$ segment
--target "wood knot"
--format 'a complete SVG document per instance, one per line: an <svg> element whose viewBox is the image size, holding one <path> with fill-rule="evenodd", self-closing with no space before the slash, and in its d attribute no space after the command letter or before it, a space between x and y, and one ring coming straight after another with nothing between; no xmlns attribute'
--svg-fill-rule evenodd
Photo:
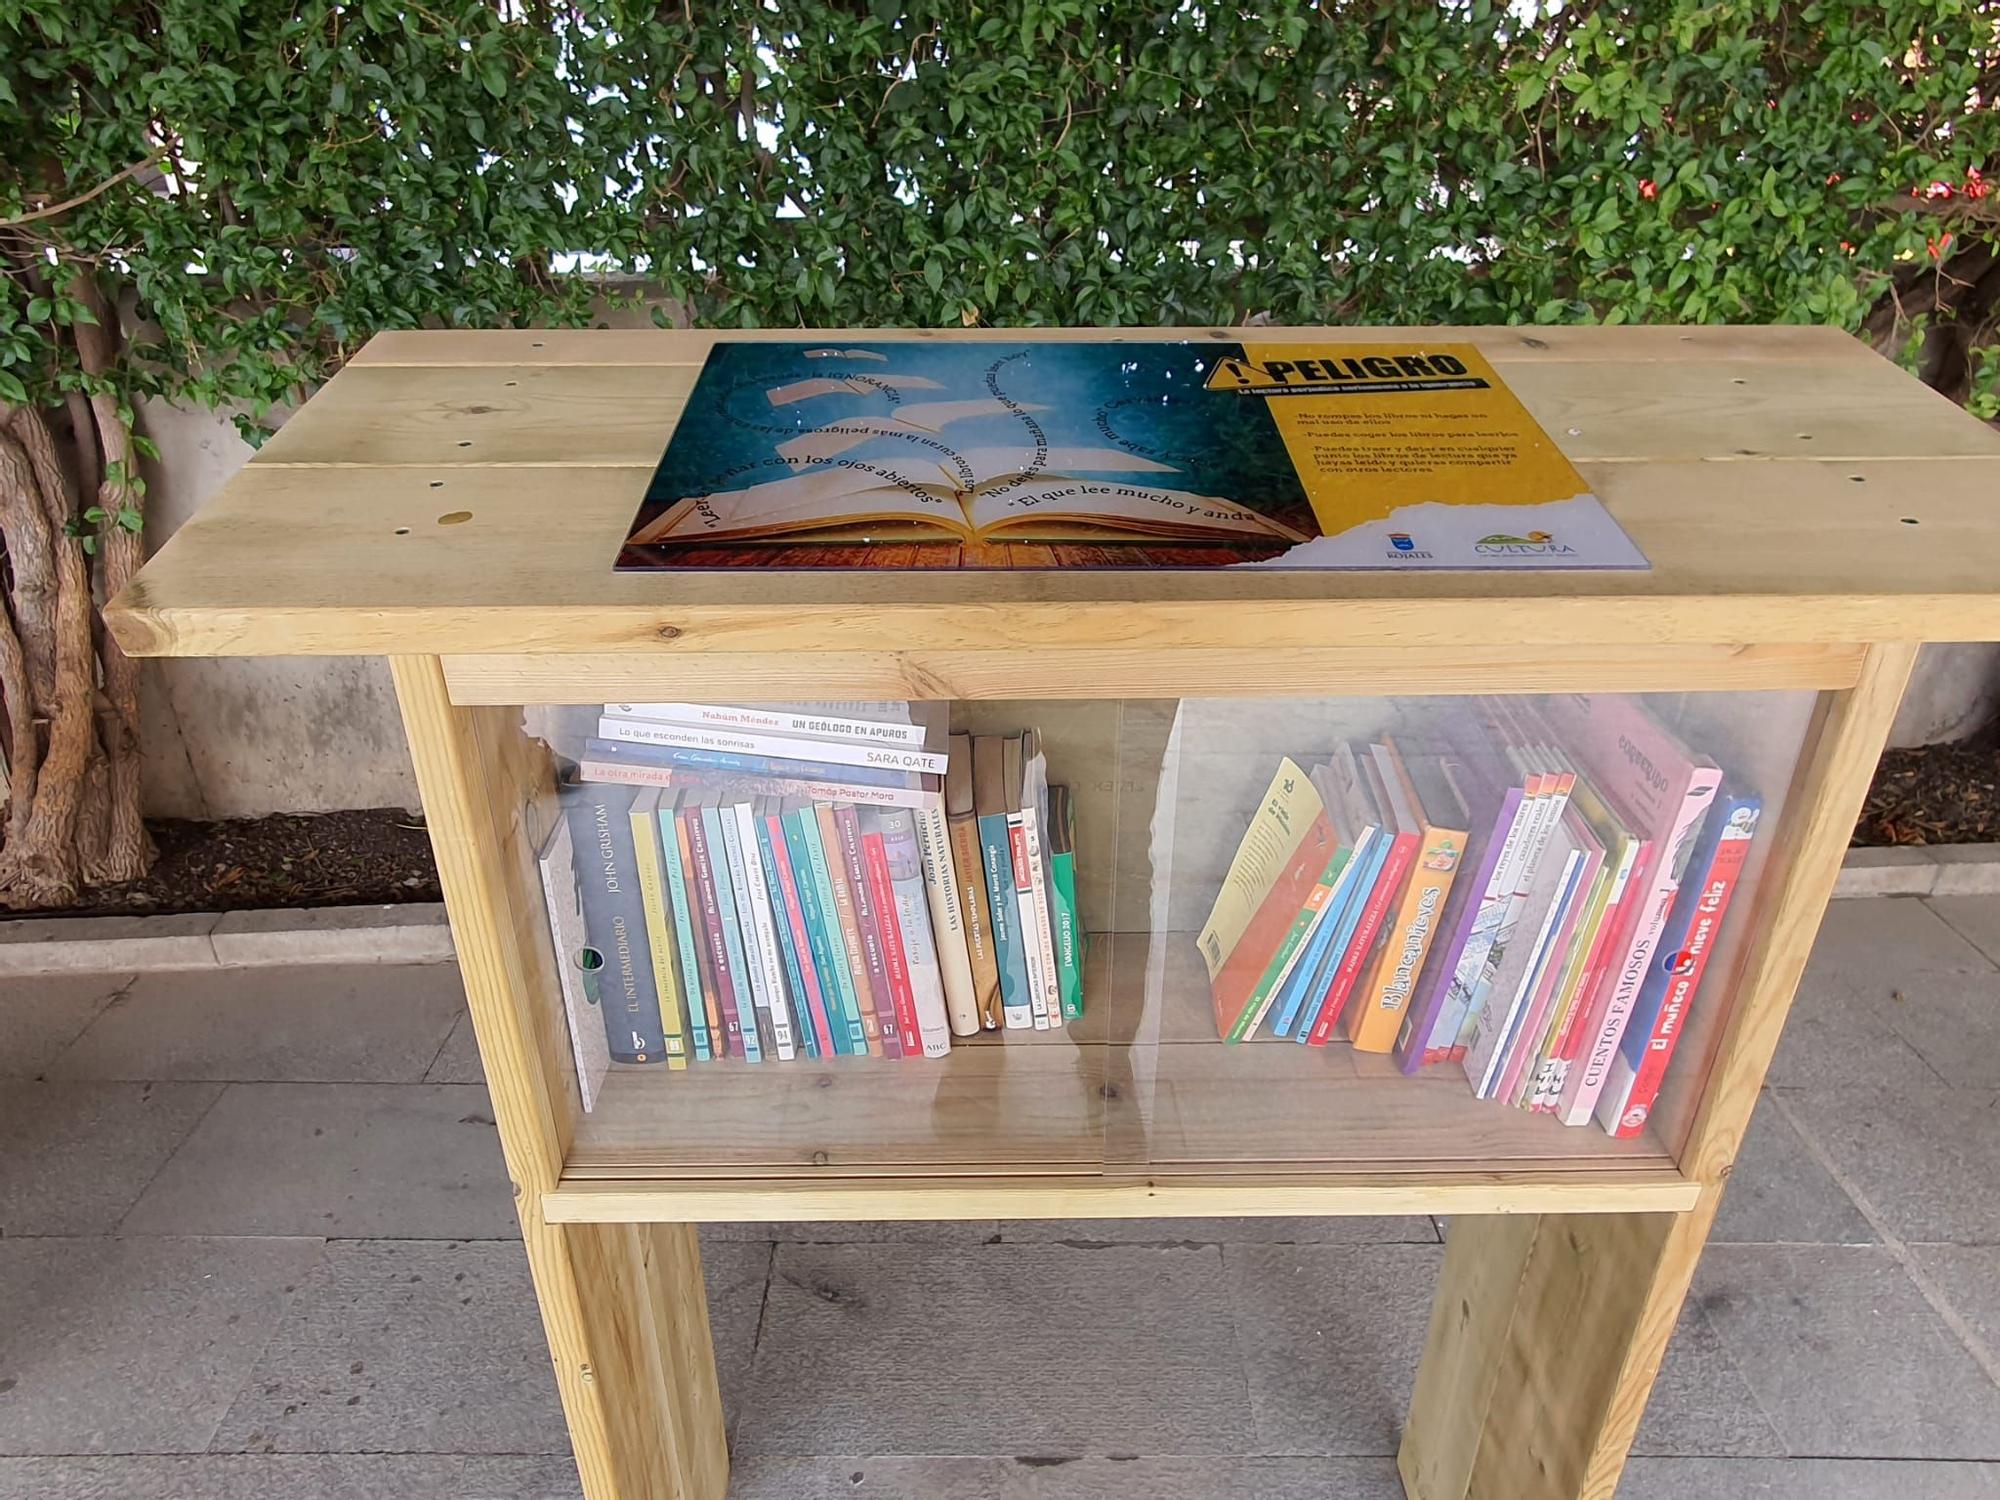
<svg viewBox="0 0 2000 1500"><path fill-rule="evenodd" d="M657 638L668 641L676 640L684 633L681 628L668 625L662 625L655 630Z"/></svg>
<svg viewBox="0 0 2000 1500"><path fill-rule="evenodd" d="M1551 346L1545 341L1532 336L1525 336L1520 340L1524 346L1535 349L1546 349Z"/></svg>

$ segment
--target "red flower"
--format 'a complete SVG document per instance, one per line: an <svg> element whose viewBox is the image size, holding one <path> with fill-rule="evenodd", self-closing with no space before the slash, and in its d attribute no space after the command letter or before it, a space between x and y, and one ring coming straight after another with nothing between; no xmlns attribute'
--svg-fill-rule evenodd
<svg viewBox="0 0 2000 1500"><path fill-rule="evenodd" d="M1834 172L1829 174L1826 180L1827 185L1833 185L1839 183L1842 179L1842 174L1838 172Z"/></svg>
<svg viewBox="0 0 2000 1500"><path fill-rule="evenodd" d="M1941 261L1953 238L1952 232L1947 232L1927 240L1927 246L1930 258Z"/></svg>
<svg viewBox="0 0 2000 1500"><path fill-rule="evenodd" d="M1641 198L1647 200L1656 200L1658 190L1655 182L1650 179L1640 179L1638 187Z"/></svg>
<svg viewBox="0 0 2000 1500"><path fill-rule="evenodd" d="M1985 181L1979 167L1968 167L1962 191L1967 198L1975 200L1984 199L1991 190L1990 185Z"/></svg>
<svg viewBox="0 0 2000 1500"><path fill-rule="evenodd" d="M1947 199L1953 195L1953 190L1950 185L1942 181L1933 180L1924 191L1924 196L1930 200Z"/></svg>

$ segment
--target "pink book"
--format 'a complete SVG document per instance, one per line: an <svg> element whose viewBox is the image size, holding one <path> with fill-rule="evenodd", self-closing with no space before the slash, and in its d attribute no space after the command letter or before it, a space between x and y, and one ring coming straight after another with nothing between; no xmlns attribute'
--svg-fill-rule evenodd
<svg viewBox="0 0 2000 1500"><path fill-rule="evenodd" d="M1611 693L1552 696L1547 711L1568 752L1584 763L1600 790L1620 807L1630 827L1652 841L1651 861L1638 884L1624 948L1598 985L1575 1062L1564 1085L1559 1113L1566 1125L1581 1126L1590 1123L1668 913L1701 820L1715 797L1721 771L1704 757L1697 757L1635 697Z"/></svg>

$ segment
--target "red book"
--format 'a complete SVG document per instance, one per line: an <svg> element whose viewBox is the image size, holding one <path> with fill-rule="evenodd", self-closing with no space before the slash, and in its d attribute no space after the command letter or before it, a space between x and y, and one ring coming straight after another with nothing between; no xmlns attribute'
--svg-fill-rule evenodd
<svg viewBox="0 0 2000 1500"><path fill-rule="evenodd" d="M1379 935L1390 906L1400 892L1412 866L1421 837L1415 832L1397 832L1380 873L1369 895L1349 946L1325 993L1308 1038L1308 1045L1323 1046L1331 1039L1342 1012Z"/></svg>
<svg viewBox="0 0 2000 1500"><path fill-rule="evenodd" d="M726 1056L727 1044L715 974L707 947L706 932L700 912L700 897L698 883L691 903L693 919L700 934L694 944L701 994L698 998L705 1015L712 1056ZM692 873L695 867L688 831L688 820L685 812L676 805L673 813L676 841L683 870ZM691 1005L697 997L690 997Z"/></svg>
<svg viewBox="0 0 2000 1500"><path fill-rule="evenodd" d="M716 983L728 1055L734 1057L745 1056L736 997L735 979L730 966L710 852L698 810L691 810L684 822L694 863L701 919L707 941L706 945Z"/></svg>
<svg viewBox="0 0 2000 1500"><path fill-rule="evenodd" d="M889 985L879 914L871 892L857 812L851 804L836 804L831 810L840 838L840 853L848 878L857 926L862 943L867 982L878 1021L883 1057L897 1058L903 1054L902 1034L897 1024L895 1000Z"/></svg>
<svg viewBox="0 0 2000 1500"><path fill-rule="evenodd" d="M794 950L799 957L807 1010L822 1060L836 1056L825 999L811 956L812 951L786 841L781 815L766 813L764 817L784 905L783 917L790 931Z"/></svg>
<svg viewBox="0 0 2000 1500"><path fill-rule="evenodd" d="M882 834L866 831L862 837L864 858L870 887L870 900L879 919L887 980L892 996L898 1033L906 1041L906 1055L921 1057L921 1049L916 1043L918 1032L914 998L903 950L901 933Z"/></svg>
<svg viewBox="0 0 2000 1500"><path fill-rule="evenodd" d="M1336 845L1331 824L1323 811L1317 814L1298 842L1281 874L1272 885L1210 982L1219 1037L1236 1041L1247 1029L1260 991L1275 957L1323 875Z"/></svg>

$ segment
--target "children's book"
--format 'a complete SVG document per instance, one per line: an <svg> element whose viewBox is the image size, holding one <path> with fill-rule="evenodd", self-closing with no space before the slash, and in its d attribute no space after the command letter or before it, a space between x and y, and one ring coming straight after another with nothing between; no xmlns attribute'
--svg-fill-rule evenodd
<svg viewBox="0 0 2000 1500"><path fill-rule="evenodd" d="M617 565L624 570L711 568L1164 568L1256 565L1296 569L1524 569L1645 568L1645 559L1474 344L1412 338L1396 343L1047 339L1025 334L998 340L715 341L634 519Z"/></svg>
<svg viewBox="0 0 2000 1500"><path fill-rule="evenodd" d="M1613 1136L1630 1139L1643 1133L1675 1049L1746 864L1762 811L1762 798L1754 794L1717 795L1661 938L1598 1103L1596 1119Z"/></svg>

